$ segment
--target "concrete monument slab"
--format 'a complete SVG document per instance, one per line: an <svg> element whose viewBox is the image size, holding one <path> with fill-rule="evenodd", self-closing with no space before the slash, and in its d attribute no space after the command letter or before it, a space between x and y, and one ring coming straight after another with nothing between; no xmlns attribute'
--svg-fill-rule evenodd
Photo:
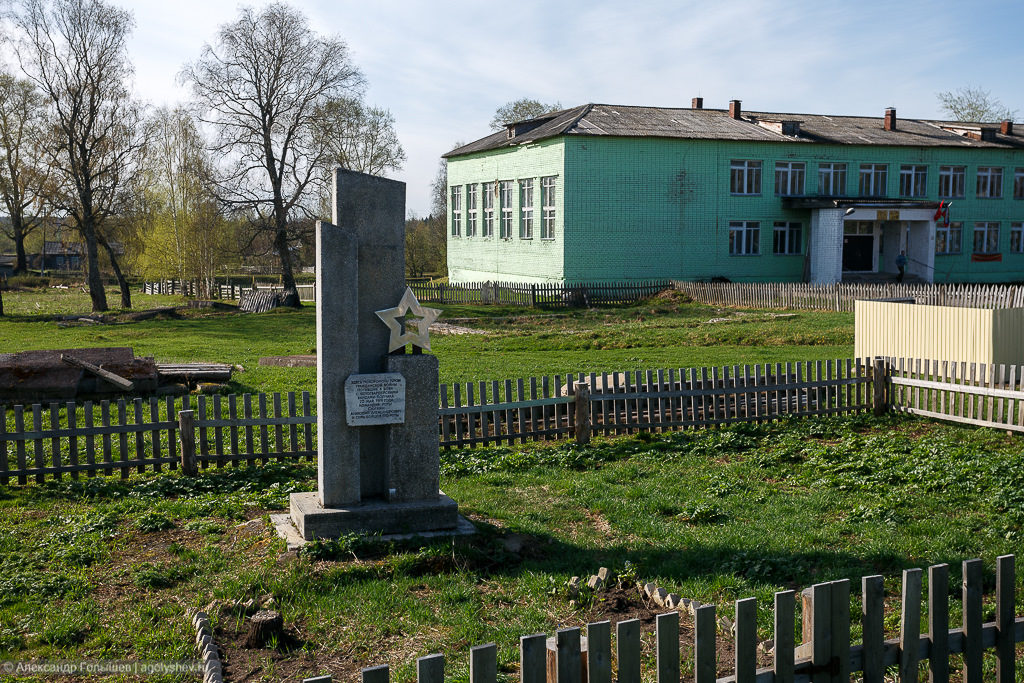
<svg viewBox="0 0 1024 683"><path fill-rule="evenodd" d="M317 222L317 356L318 492L291 494L291 518L304 539L329 538L352 532L389 534L455 530L459 522L457 504L439 490L438 361L420 350L429 348L429 326L441 311L421 306L404 281L405 184L337 168L334 175L334 223ZM412 355L404 353L407 343L414 346Z"/></svg>

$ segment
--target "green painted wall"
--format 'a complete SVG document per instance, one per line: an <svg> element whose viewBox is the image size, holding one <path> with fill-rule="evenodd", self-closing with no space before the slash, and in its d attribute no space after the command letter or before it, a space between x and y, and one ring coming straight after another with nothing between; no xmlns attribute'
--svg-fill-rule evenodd
<svg viewBox="0 0 1024 683"><path fill-rule="evenodd" d="M466 217L463 217L462 236L452 236L452 216L448 215L448 257L449 277L452 282L562 282L564 278L564 160L562 140L557 138L535 144L519 146L498 151L464 156L448 160L449 199L452 185L462 185L465 196L465 184L512 180L515 185L513 196L513 226L511 239L500 238L500 205L495 197L495 216L494 237L480 237L480 226L475 237L466 236ZM541 239L541 199L540 178L556 176L556 205L554 239ZM533 205L534 213L533 239L520 239L520 214L519 179L534 179ZM482 217L482 197L478 214Z"/></svg>
<svg viewBox="0 0 1024 683"><path fill-rule="evenodd" d="M735 281L781 280L796 281L803 279L810 210L786 210L774 192L775 162L789 160L806 162L805 195L818 195L818 161L847 163L847 196L857 197L860 163L888 164L887 197L899 198L899 171L902 164L922 164L928 166L927 199L938 202L939 165L966 165L965 198L956 199L949 218L963 223L962 252L956 255L935 255L936 282L1024 280L1024 254L1010 252L1010 224L1024 220L1024 200L1013 198L1014 171L1024 166L1024 151L824 145L809 143L749 143L725 141L585 136L564 136L543 143L449 160L449 184L559 174L558 225L554 242L535 240L488 240L449 237L449 270L475 274L462 281L517 279L523 281L563 280L570 282L664 278L703 279L721 275ZM1002 262L971 263L974 223L980 221L999 221ZM761 195L755 197L730 195L730 165L733 158L762 161ZM729 221L760 221L760 255L729 255ZM773 228L775 221L800 221L803 225L803 243L800 255L773 255ZM975 194L977 166L1003 167L1003 199L977 199ZM539 188L534 203L539 211Z"/></svg>

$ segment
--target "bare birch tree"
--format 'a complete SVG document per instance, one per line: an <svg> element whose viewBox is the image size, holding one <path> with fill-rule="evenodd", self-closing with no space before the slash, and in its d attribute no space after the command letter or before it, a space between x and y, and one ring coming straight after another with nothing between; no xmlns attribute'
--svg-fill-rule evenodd
<svg viewBox="0 0 1024 683"><path fill-rule="evenodd" d="M16 258L14 273L26 273L28 266L25 241L39 226L45 215L43 208L43 189L46 183L47 167L41 157L45 120L45 102L33 83L5 72L0 72L0 181L0 194L10 222L0 225L3 233L14 242Z"/></svg>
<svg viewBox="0 0 1024 683"><path fill-rule="evenodd" d="M321 133L325 137L330 147L329 166L336 166L373 175L383 175L389 171L399 171L406 160L406 155L397 136L394 117L388 110L367 105L358 99L348 98L330 101L320 109Z"/></svg>
<svg viewBox="0 0 1024 683"><path fill-rule="evenodd" d="M315 213L331 152L329 141L317 133L320 108L330 101L354 96L361 92L363 77L351 61L347 46L338 36L321 36L311 29L304 13L286 4L276 1L260 9L242 7L238 20L221 26L212 45L207 44L198 60L185 66L179 78L191 86L192 95L202 111L201 120L216 131L213 152L227 162L216 183L219 200L248 215L253 231L251 243L256 244L266 236L281 265L284 303L299 306L291 251L297 244L296 227Z"/></svg>
<svg viewBox="0 0 1024 683"><path fill-rule="evenodd" d="M137 169L137 156L143 146L143 107L129 92L133 69L127 55L126 42L134 23L131 13L100 0L23 0L8 16L21 34L14 40L14 49L23 70L49 100L48 117L53 128L45 153L54 175L55 187L48 198L55 209L68 216L85 244L89 291L94 312L108 309L100 268L99 249L104 247L120 286L122 308L131 307L130 289L118 265L112 238L104 233L105 224L121 210Z"/></svg>
<svg viewBox="0 0 1024 683"><path fill-rule="evenodd" d="M1009 109L998 99L992 96L990 92L978 86L967 85L952 91L944 91L935 94L944 113L954 121L984 123L999 122L1006 119L1013 120L1017 112Z"/></svg>

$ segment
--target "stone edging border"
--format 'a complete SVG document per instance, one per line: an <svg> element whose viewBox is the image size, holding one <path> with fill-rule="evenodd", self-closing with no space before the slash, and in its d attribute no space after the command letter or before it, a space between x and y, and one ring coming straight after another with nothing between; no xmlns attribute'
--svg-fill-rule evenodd
<svg viewBox="0 0 1024 683"><path fill-rule="evenodd" d="M696 611L703 605L700 601L690 598L684 598L675 593L671 593L653 583L638 581L635 586L645 596L660 607L687 613L691 616L696 616ZM590 589L595 592L599 592L615 580L615 574L606 567L601 567L598 573L589 577L585 584ZM570 599L575 600L582 586L581 577L573 576L566 584ZM717 625L726 633L733 633L734 626L732 620L724 616L717 619Z"/></svg>
<svg viewBox="0 0 1024 683"><path fill-rule="evenodd" d="M218 649L212 638L212 628L207 613L199 610L190 609L186 612L196 632L195 640L198 652L203 664L203 683L223 683L222 668Z"/></svg>

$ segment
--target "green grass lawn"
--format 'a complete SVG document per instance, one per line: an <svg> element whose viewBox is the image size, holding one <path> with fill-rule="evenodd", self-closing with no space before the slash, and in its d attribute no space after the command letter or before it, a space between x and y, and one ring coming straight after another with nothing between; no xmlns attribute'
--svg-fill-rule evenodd
<svg viewBox="0 0 1024 683"><path fill-rule="evenodd" d="M841 578L852 579L851 614L858 614L860 576L881 573L887 581L887 637L897 636L900 571L948 562L951 622L960 620L960 561L981 556L986 566L986 619L993 618L994 558L1021 548L1024 501L1024 456L1019 439L991 430L956 427L893 415L881 418L861 416L599 439L589 447L560 443L443 452L441 485L479 529L472 538L413 546L353 538L314 544L298 557L288 553L266 524L268 513L286 508L288 492L315 489L315 467L304 463L206 470L195 480L168 473L0 487L0 649L16 659L183 659L193 656L185 608L212 606L232 676L271 681L334 673L337 680L356 680L359 667L388 662L394 681L414 681L414 657L444 651L449 680L467 681L469 646L497 642L500 674L515 677L518 636L617 616L600 594L569 602L564 583L605 566L730 612L733 599L757 596L760 638L770 637L772 593ZM720 310L664 296L634 305L567 311L481 306L447 306L444 317L488 334L432 337L444 382L528 377L534 375L800 361L850 357L854 326L851 314ZM230 386L235 391L314 390L315 370L258 367L261 356L311 353L315 344L314 307L255 315L197 311L161 320L94 325L41 321L39 316L89 311L81 291L4 292L7 316L0 320L0 351L128 345L161 361L219 361L243 365ZM231 647L245 620L230 604L271 595L289 630L275 648L247 653ZM644 636L644 679L654 681L653 642ZM136 295L138 310L182 301ZM1017 570L1017 601L1024 597L1024 571Z"/></svg>
<svg viewBox="0 0 1024 683"><path fill-rule="evenodd" d="M467 681L469 646L497 642L501 676L516 676L518 636L617 616L598 594L569 603L565 582L606 566L732 613L732 600L755 595L759 601L759 638L770 638L772 593L841 578L852 579L851 614L858 615L860 576L885 576L888 638L897 636L901 570L945 561L951 567L947 593L952 624L959 623L960 562L977 556L985 560L985 619L993 619L994 558L1020 549L1024 519L1024 456L1018 439L993 430L965 428L892 415L881 418L861 416L602 439L587 447L564 443L443 452L442 486L480 530L470 539L437 541L424 546L382 545L352 537L313 546L293 558L265 524L266 513L286 507L287 492L315 488L315 469L306 463L205 471L195 480L168 474L57 482L0 489L0 646L14 659L178 659L192 656L184 609L270 596L286 622L288 637L271 650L249 653L263 664L248 680L274 681L331 672L337 680L353 680L361 666L390 663L394 681L413 681L415 656L444 651L450 680ZM223 609L215 620L234 677L246 674L231 643L244 619ZM654 680L653 643L644 638L644 678ZM1024 572L1017 571L1017 600L1024 600ZM684 633L693 620L682 616Z"/></svg>
<svg viewBox="0 0 1024 683"><path fill-rule="evenodd" d="M631 305L609 306L591 310L551 310L496 306L446 306L441 321L457 319L460 325L487 332L482 335L432 335L432 351L439 357L442 383L526 378L543 375L822 360L851 357L853 350L853 314L844 313L800 312L771 312L724 310L680 301L678 297L664 296ZM230 390L240 392L315 390L315 370L257 366L261 356L315 353L315 308L310 305L298 310L279 309L265 314L236 314L204 310L184 312L182 318L96 325L39 320L39 316L89 312L88 297L77 289L3 293L7 316L0 319L0 351L132 345L137 355L153 356L159 361L209 361L242 365L244 372L236 374ZM134 293L135 310L183 303L183 299Z"/></svg>

